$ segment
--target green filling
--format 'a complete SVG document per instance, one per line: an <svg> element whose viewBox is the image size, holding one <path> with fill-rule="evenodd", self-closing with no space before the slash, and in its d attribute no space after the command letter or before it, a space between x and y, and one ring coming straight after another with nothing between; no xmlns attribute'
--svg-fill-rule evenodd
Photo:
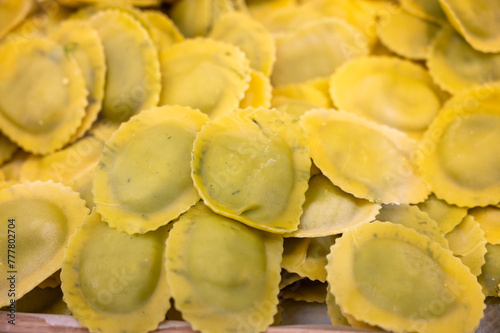
<svg viewBox="0 0 500 333"><path fill-rule="evenodd" d="M500 141L500 117L488 114L475 114L462 118L458 118L448 126L441 140L438 145L439 160L444 170L457 184L467 188L476 189L484 189L496 184L500 184L500 145L498 144Z"/></svg>
<svg viewBox="0 0 500 333"><path fill-rule="evenodd" d="M156 126L132 137L130 141L123 147L119 147L119 152L111 172L110 179L111 188L117 201L129 207L136 212L146 214L158 211L174 203L186 189L193 186L190 174L191 169L190 165L192 145L195 138L195 133L184 129L176 125L169 124Z"/></svg>
<svg viewBox="0 0 500 333"><path fill-rule="evenodd" d="M61 111L65 109L70 99L69 86L65 83L67 79L61 69L61 64L64 60L63 48L54 46L49 50L34 50L27 54L19 53L17 63L17 67L14 71L22 71L22 76L19 72L5 80L4 84L0 84L0 111L17 127L25 131L40 134L50 132L60 121L62 116Z"/></svg>
<svg viewBox="0 0 500 333"><path fill-rule="evenodd" d="M293 191L295 179L293 158L292 153L286 142L278 136L268 137L251 132L237 134L226 134L220 135L213 139L205 154L202 166L202 174L205 185L210 194L215 200L231 209L240 215L245 216L256 221L265 223L278 218L287 207L290 195Z"/></svg>
<svg viewBox="0 0 500 333"><path fill-rule="evenodd" d="M80 270L80 285L83 295L87 301L95 310L112 313L131 313L142 307L153 294L158 283L162 265L164 245L164 240L160 231L156 231L141 235L131 236L110 228L104 223L100 223L96 227L82 252L80 265L76 268Z"/></svg>
<svg viewBox="0 0 500 333"><path fill-rule="evenodd" d="M0 204L0 218L3 223L7 224L8 219L15 219L15 229L9 229L15 231L15 263L20 275L36 273L45 262L52 258L57 251L59 251L64 244L68 232L67 227L67 218L59 206L47 200L39 199L17 199ZM1 244L7 244L7 225L4 225L4 230L2 234ZM3 254L0 262L4 262L6 267L7 251L7 245L0 250Z"/></svg>
<svg viewBox="0 0 500 333"><path fill-rule="evenodd" d="M427 254L413 246L401 241L389 239L375 238L364 244L356 250L354 258L354 276L355 282L362 294L375 305L386 310L406 318L417 319L431 319L443 317L454 305L454 296L447 287L447 278L445 273L439 265Z"/></svg>
<svg viewBox="0 0 500 333"><path fill-rule="evenodd" d="M214 215L204 217L198 221L193 228L187 245L188 251L187 262L189 275L194 289L205 302L213 305L224 311L240 311L253 307L255 302L259 301L263 294L266 287L267 269L266 248L259 232L235 221Z"/></svg>

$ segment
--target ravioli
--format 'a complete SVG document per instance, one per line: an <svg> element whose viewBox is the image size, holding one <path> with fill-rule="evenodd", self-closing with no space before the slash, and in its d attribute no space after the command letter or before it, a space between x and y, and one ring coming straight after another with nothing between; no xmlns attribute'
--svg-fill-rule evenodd
<svg viewBox="0 0 500 333"><path fill-rule="evenodd" d="M234 46L223 42L199 38L184 41L173 46L161 57L162 67L166 69L162 74L162 89L160 101L160 105L182 105L196 108L209 115L212 119L230 112L237 108L239 103L248 87L250 79L250 70L249 63L243 52Z"/></svg>
<svg viewBox="0 0 500 333"><path fill-rule="evenodd" d="M500 15L498 9L498 2L487 0L438 0L449 21L453 26L476 50L484 52L500 52Z"/></svg>
<svg viewBox="0 0 500 333"><path fill-rule="evenodd" d="M15 283L15 299L19 299L55 272L61 268L65 248L70 237L88 213L85 203L78 195L68 187L52 182L37 182L14 185L0 191L0 219L2 226L0 237L1 243L5 245L0 250L0 264L4 269L0 283L0 306L10 305L9 289L11 283ZM14 275L14 281L7 279Z"/></svg>
<svg viewBox="0 0 500 333"><path fill-rule="evenodd" d="M474 208L469 211L469 213L479 224L481 228L484 232L484 235L488 243L496 245L500 244L500 207L489 206L482 208Z"/></svg>
<svg viewBox="0 0 500 333"><path fill-rule="evenodd" d="M308 112L300 119L308 138L312 158L324 175L328 177L333 184L340 187L344 191L352 194L356 197L379 203L417 203L424 200L428 196L429 191L418 173L410 155L416 148L417 143L400 132L368 121L351 113L326 109L317 109Z"/></svg>
<svg viewBox="0 0 500 333"><path fill-rule="evenodd" d="M6 136L25 150L37 154L47 154L63 147L81 124L87 104L87 91L82 73L77 64L71 57L66 55L63 47L47 39L36 38L17 40L10 40L0 46L0 129Z"/></svg>
<svg viewBox="0 0 500 333"><path fill-rule="evenodd" d="M280 275L280 266L282 247L282 240L280 236L256 230L238 222L214 213L200 202L182 216L174 225L167 242L167 276L175 304L186 320L190 322L194 330L199 330L206 333L219 332L232 332L236 329L246 332L263 332L272 322L277 310ZM260 320L251 320L257 316Z"/></svg>
<svg viewBox="0 0 500 333"><path fill-rule="evenodd" d="M106 65L103 47L99 36L89 23L85 21L75 20L67 20L58 26L57 30L53 31L49 37L63 46L66 53L72 55L82 72L85 81L88 94L87 98L88 102L85 115L80 126L70 141L73 141L83 136L97 118L102 106L104 96Z"/></svg>
<svg viewBox="0 0 500 333"><path fill-rule="evenodd" d="M500 141L500 109L497 105L500 101L500 85L482 85L455 96L447 102L429 128L421 142L417 160L424 180L437 197L444 200L448 203L464 207L483 206L499 203L500 199L500 145L496 144Z"/></svg>
<svg viewBox="0 0 500 333"><path fill-rule="evenodd" d="M193 184L190 165L192 147L197 133L209 118L198 110L177 106L162 106L143 111L120 127L106 144L94 178L92 190L97 211L110 226L131 234L148 232L168 223L187 210L199 200L199 196Z"/></svg>
<svg viewBox="0 0 500 333"><path fill-rule="evenodd" d="M166 313L170 306L170 293L166 275L165 253L167 229L163 228L144 234L131 236L110 228L107 223L103 222L100 215L94 211L84 221L71 238L66 251L61 273L62 288L64 295L64 299L75 318L84 326L95 332L145 332L156 329L160 321L164 319Z"/></svg>
<svg viewBox="0 0 500 333"><path fill-rule="evenodd" d="M304 82L312 79L328 77L341 65L351 59L368 55L369 49L367 42L358 37L362 34L354 27L341 19L335 18L325 18L305 23L286 33L275 36L277 57L270 80L274 86L279 86Z"/></svg>
<svg viewBox="0 0 500 333"><path fill-rule="evenodd" d="M371 325L376 325L388 330L400 332L404 331L433 332L473 332L478 325L484 309L484 296L475 276L456 258L447 250L424 235L403 226L385 222L374 222L369 224L365 224L345 233L336 242L328 256L327 280L337 303L344 313Z"/></svg>
<svg viewBox="0 0 500 333"><path fill-rule="evenodd" d="M436 221L442 233L443 234L447 234L457 226L463 219L467 214L467 209L453 205L448 205L445 201L438 199L433 193L423 202L418 204L419 209L425 212L435 221Z"/></svg>
<svg viewBox="0 0 500 333"><path fill-rule="evenodd" d="M373 56L353 60L340 67L331 78L330 85L330 95L339 109L357 114L377 122L397 129L404 132L413 137L419 138L425 131L440 109L444 101L444 97L438 87L434 85L432 79L426 70L411 62L391 57L380 57ZM411 96L407 91L412 91Z"/></svg>
<svg viewBox="0 0 500 333"><path fill-rule="evenodd" d="M90 22L99 35L103 43L107 67L105 93L103 103L102 116L118 123L125 121L142 110L156 106L159 101L161 86L161 77L158 52L150 36L143 26L131 15L121 10L112 9L101 11L89 18Z"/></svg>
<svg viewBox="0 0 500 333"><path fill-rule="evenodd" d="M303 206L304 211L300 218L300 223L296 231L283 235L286 237L319 237L342 233L349 230L357 225L374 220L381 206L363 199L359 199L333 185L328 178L320 174L311 177L309 181L309 187L306 193L306 200Z"/></svg>
<svg viewBox="0 0 500 333"><path fill-rule="evenodd" d="M217 213L232 218L256 228L277 233L289 232L297 229L310 173L311 162L304 133L297 121L274 109L248 108L238 110L208 123L201 130L194 143L192 165L192 176L195 186L205 203Z"/></svg>
<svg viewBox="0 0 500 333"><path fill-rule="evenodd" d="M387 24L377 24L378 31L378 35L384 45L394 52L406 58L416 60L426 60L431 44L441 27L436 24L412 15L402 10L392 15Z"/></svg>
<svg viewBox="0 0 500 333"><path fill-rule="evenodd" d="M444 27L432 44L429 55L427 64L431 75L436 82L444 89L453 94L456 94L471 88L475 85L500 81L500 53L485 53L478 51L471 47L463 37L450 27Z"/></svg>
<svg viewBox="0 0 500 333"><path fill-rule="evenodd" d="M272 71L276 56L276 49L275 42L270 32L260 23L247 14L240 12L229 12L218 19L215 23L208 37L235 45L243 51L250 62L250 67L254 70L264 73L266 76L270 76Z"/></svg>

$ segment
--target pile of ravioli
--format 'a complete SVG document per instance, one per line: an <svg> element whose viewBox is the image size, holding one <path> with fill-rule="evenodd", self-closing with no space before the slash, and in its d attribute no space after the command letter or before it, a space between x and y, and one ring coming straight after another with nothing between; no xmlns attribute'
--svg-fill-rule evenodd
<svg viewBox="0 0 500 333"><path fill-rule="evenodd" d="M16 271L15 299L18 312L70 314L92 332L149 332L165 320L184 320L201 332L263 332L271 325L280 325L282 309L291 303L326 303L332 324L401 332L474 332L483 316L486 297L500 297L500 15L494 0L208 0L118 0L109 2L88 0L4 0L0 4L0 304L10 311L8 270ZM15 251L15 262L8 262L9 249Z"/></svg>

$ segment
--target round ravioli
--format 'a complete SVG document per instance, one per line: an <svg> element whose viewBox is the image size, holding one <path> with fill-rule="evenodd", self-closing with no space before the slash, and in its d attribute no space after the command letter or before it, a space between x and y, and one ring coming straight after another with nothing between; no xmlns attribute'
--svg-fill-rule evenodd
<svg viewBox="0 0 500 333"><path fill-rule="evenodd" d="M0 306L9 305L11 297L8 291L11 287L11 283L15 285L15 294L13 298L18 299L61 268L65 248L68 244L68 240L88 213L85 203L76 192L65 186L50 181L44 182L25 183L12 186L0 191L0 223L2 228L0 232L0 240L3 245L0 249L0 265L3 269L0 281Z"/></svg>
<svg viewBox="0 0 500 333"><path fill-rule="evenodd" d="M386 222L376 222L362 225L344 234L336 242L328 256L327 280L337 303L343 312L371 325L376 325L388 330L399 332L405 331L426 333L435 332L473 332L477 327L485 309L484 296L475 276L456 258L447 250L434 241L412 229Z"/></svg>
<svg viewBox="0 0 500 333"><path fill-rule="evenodd" d="M434 83L426 70L412 62L391 57L373 57L355 59L345 64L335 72L330 81L330 94L337 107L342 110L352 112L377 122L397 129L415 137L421 136L438 112L444 100L442 93ZM408 94L409 90L413 94Z"/></svg>
<svg viewBox="0 0 500 333"><path fill-rule="evenodd" d="M359 199L350 194L343 191L332 183L328 178L320 174L311 177L309 181L309 187L306 193L306 200L303 206L303 213L300 218L300 223L297 230L291 233L283 235L286 237L319 237L342 233L350 229L359 224L366 223L374 220L381 206L363 199Z"/></svg>
<svg viewBox="0 0 500 333"><path fill-rule="evenodd" d="M275 37L277 50L277 57L271 78L272 85L277 86L300 83L313 79L330 76L340 65L349 60L357 57L369 55L369 48L365 40L360 38L361 34L356 28L341 19L333 18L326 18L305 23L286 33L280 34Z"/></svg>
<svg viewBox="0 0 500 333"><path fill-rule="evenodd" d="M326 109L317 109L308 112L300 119L308 138L311 154L314 162L323 173L335 185L359 198L363 198L373 202L382 203L417 203L422 201L428 196L429 192L409 155L417 148L417 143L400 132L368 121L351 113Z"/></svg>
<svg viewBox="0 0 500 333"><path fill-rule="evenodd" d="M275 42L270 32L260 23L247 14L240 12L229 12L216 21L209 35L210 38L232 44L240 48L245 54L250 62L250 67L255 70L264 73L267 77L271 74L276 56Z"/></svg>
<svg viewBox="0 0 500 333"><path fill-rule="evenodd" d="M440 26L436 24L412 15L402 10L393 14L387 24L377 24L379 38L390 50L404 57L415 60L426 60L430 46L436 35L440 31Z"/></svg>
<svg viewBox="0 0 500 333"><path fill-rule="evenodd" d="M80 126L77 131L72 137L72 141L83 136L97 118L102 107L102 103L104 96L106 65L103 47L99 36L90 23L79 20L67 20L58 26L57 29L50 34L50 38L61 44L64 48L65 52L73 56L83 74L88 92L86 114Z"/></svg>
<svg viewBox="0 0 500 333"><path fill-rule="evenodd" d="M197 110L179 106L163 106L144 111L123 124L106 143L100 162L97 168L92 190L97 211L110 226L131 234L148 232L170 222L186 211L200 199L193 184L190 165L192 147L197 133L209 118Z"/></svg>
<svg viewBox="0 0 500 333"><path fill-rule="evenodd" d="M437 242L444 248L449 248L448 242L442 234L436 221L430 218L425 212L421 211L418 207L405 204L391 204L387 205L383 205L379 213L376 217L377 221L387 222L391 222L396 224L400 224L406 227L411 228Z"/></svg>
<svg viewBox="0 0 500 333"><path fill-rule="evenodd" d="M162 82L163 86L161 94L160 105L182 105L196 108L214 118L232 111L237 108L239 103L243 98L250 82L250 69L248 61L243 52L233 45L218 41L198 38L184 41L173 46L167 52L163 53L161 58L162 66L165 70L162 74Z"/></svg>
<svg viewBox="0 0 500 333"><path fill-rule="evenodd" d="M449 205L443 200L438 199L433 193L423 202L418 204L419 209L423 211L428 214L430 218L437 222L442 234L446 234L455 228L463 219L467 214L467 208L459 207L455 205Z"/></svg>
<svg viewBox="0 0 500 333"><path fill-rule="evenodd" d="M495 81L500 81L500 53L485 53L478 51L471 47L463 37L450 27L444 27L434 41L430 50L427 64L431 75L436 82L444 89L453 94L455 94L479 84Z"/></svg>
<svg viewBox="0 0 500 333"><path fill-rule="evenodd" d="M104 10L90 17L89 21L98 33L103 43L107 66L105 92L103 104L102 115L107 118L116 122L121 122L125 121L142 110L150 108L158 104L161 87L161 75L157 49L146 29L132 15L120 10Z"/></svg>
<svg viewBox="0 0 500 333"><path fill-rule="evenodd" d="M443 199L448 203L464 207L483 206L499 203L500 199L500 143L500 85L482 85L455 96L447 102L429 128L421 142L417 159L424 179L428 185L438 198Z"/></svg>
<svg viewBox="0 0 500 333"><path fill-rule="evenodd" d="M12 29L17 25L22 22L32 9L34 4L33 0L5 0L0 3L0 40Z"/></svg>
<svg viewBox="0 0 500 333"><path fill-rule="evenodd" d="M258 333L266 330L273 321L273 317L277 310L280 275L280 266L283 240L280 236L256 230L238 222L214 213L200 202L182 216L174 225L167 242L167 277L176 307L195 330L199 330L206 333L215 333L240 331Z"/></svg>
<svg viewBox="0 0 500 333"><path fill-rule="evenodd" d="M471 209L469 213L479 224L481 228L484 232L484 235L489 244L500 245L500 207L489 206L484 208L480 207Z"/></svg>
<svg viewBox="0 0 500 333"><path fill-rule="evenodd" d="M486 52L500 52L500 19L499 2L490 0L439 0L441 6L453 27L465 38L472 47L479 51Z"/></svg>
<svg viewBox="0 0 500 333"><path fill-rule="evenodd" d="M262 230L279 233L290 232L297 229L310 173L311 162L305 136L298 122L274 109L249 109L239 110L210 122L202 128L194 143L192 165L194 183L205 203L216 212Z"/></svg>
<svg viewBox="0 0 500 333"><path fill-rule="evenodd" d="M61 273L61 285L64 295L64 299L75 318L84 326L88 327L93 332L119 332L123 333L144 332L155 330L170 306L170 293L167 281L165 260L167 229L163 228L144 234L131 236L111 228L102 220L100 215L94 211L84 221L71 238L66 251Z"/></svg>
<svg viewBox="0 0 500 333"><path fill-rule="evenodd" d="M38 154L44 154L52 152L64 146L70 139L82 122L87 104L87 91L82 73L76 62L65 51L63 47L47 39L31 38L19 40L11 40L0 46L0 130L13 141L26 151Z"/></svg>

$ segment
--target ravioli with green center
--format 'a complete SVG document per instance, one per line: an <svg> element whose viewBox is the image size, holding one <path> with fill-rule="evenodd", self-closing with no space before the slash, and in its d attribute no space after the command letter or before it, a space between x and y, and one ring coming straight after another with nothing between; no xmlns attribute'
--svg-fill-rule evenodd
<svg viewBox="0 0 500 333"><path fill-rule="evenodd" d="M70 237L88 213L85 203L77 193L59 183L37 181L37 182L13 185L0 191L0 243L4 246L0 246L0 266L4 268L0 276L0 306L9 305L12 298L19 299L61 268L64 252ZM13 282L15 286L14 296L9 290ZM14 279L8 280L13 273Z"/></svg>
<svg viewBox="0 0 500 333"><path fill-rule="evenodd" d="M199 133L194 144L192 164L194 183L205 203L216 212L259 229L280 233L289 232L297 229L310 173L310 159L305 136L297 121L274 109L258 109L248 108L244 110L239 110L208 123Z"/></svg>
<svg viewBox="0 0 500 333"><path fill-rule="evenodd" d="M209 118L198 110L179 106L163 106L144 111L123 124L113 135L105 146L93 183L94 200L97 210L110 226L130 234L147 232L170 222L186 211L200 199L191 179L191 150L197 133Z"/></svg>
<svg viewBox="0 0 500 333"><path fill-rule="evenodd" d="M203 203L199 203L182 216L174 225L167 242L167 276L176 307L195 330L200 330L205 333L233 332L236 330L255 333L265 331L273 321L273 317L277 310L280 275L280 264L283 247L282 237L251 228L234 220L216 214L206 207ZM258 316L259 320L251 320Z"/></svg>
<svg viewBox="0 0 500 333"><path fill-rule="evenodd" d="M131 236L110 227L102 220L101 215L94 211L85 220L70 240L62 267L61 278L64 299L75 318L93 332L145 332L156 329L170 306L169 300L170 294L166 276L166 267L164 263L164 254L168 232L166 227L144 234Z"/></svg>
<svg viewBox="0 0 500 333"><path fill-rule="evenodd" d="M417 203L424 200L429 192L417 170L415 163L409 156L417 149L417 142L400 132L368 121L351 113L329 109L316 109L310 111L300 118L308 138L311 155L316 165L333 184L340 187L344 191L352 194L356 197L379 203Z"/></svg>
<svg viewBox="0 0 500 333"><path fill-rule="evenodd" d="M429 238L412 229L387 222L377 222L361 225L342 235L332 247L328 256L327 279L330 285L330 289L343 313L352 316L357 320L395 332L471 332L476 329L483 314L484 306L484 296L475 276L451 252Z"/></svg>
<svg viewBox="0 0 500 333"><path fill-rule="evenodd" d="M443 199L449 204L453 204L463 207L485 206L497 204L500 200L500 141L500 84L489 84L475 87L454 97L447 102L429 128L421 142L419 152L422 157L417 160L423 177L425 181L438 198Z"/></svg>

